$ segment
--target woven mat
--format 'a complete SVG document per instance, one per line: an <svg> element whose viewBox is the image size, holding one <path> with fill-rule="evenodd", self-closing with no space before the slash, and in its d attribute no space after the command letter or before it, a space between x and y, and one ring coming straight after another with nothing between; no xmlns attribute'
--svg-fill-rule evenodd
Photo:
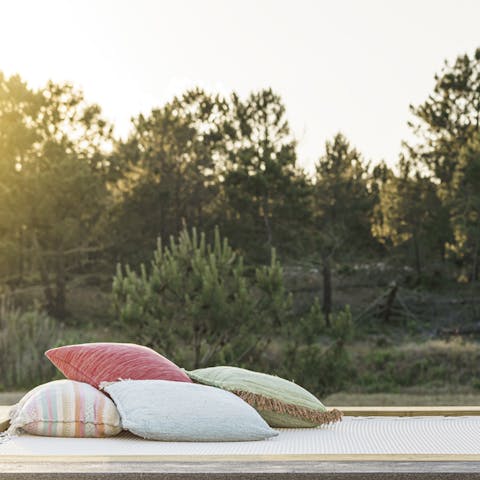
<svg viewBox="0 0 480 480"><path fill-rule="evenodd" d="M315 429L282 429L278 437L264 441L252 442L200 443L146 441L125 432L115 438L90 439L38 437L27 435L16 437L0 445L0 458L10 456L140 456L180 456L223 455L227 456L250 455L360 455L402 454L447 455L480 455L480 417L430 417L347 417L340 423Z"/></svg>

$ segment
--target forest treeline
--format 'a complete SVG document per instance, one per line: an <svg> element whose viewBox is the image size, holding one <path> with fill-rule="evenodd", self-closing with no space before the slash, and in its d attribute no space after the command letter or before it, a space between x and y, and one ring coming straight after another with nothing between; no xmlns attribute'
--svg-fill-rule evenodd
<svg viewBox="0 0 480 480"><path fill-rule="evenodd" d="M387 261L411 268L417 282L430 275L466 282L477 281L480 274L480 48L472 55L463 55L445 64L435 77L431 94L420 105L410 106L415 143L405 144L399 158L373 165L340 133L327 141L311 175L301 168L283 100L269 88L251 93L248 97L212 95L200 89L190 90L146 114L134 117L127 139L115 138L113 126L106 121L98 105L88 103L81 92L71 85L49 82L41 89L33 89L19 76L8 77L0 73L0 283L11 290L34 281L42 285L42 305L50 315L60 319L67 317L67 281L74 274L100 271L114 275L116 263L129 264L134 268L150 258L159 237L164 242L180 233L184 226L197 228L213 240L216 226L250 265L269 264L272 247L282 261L312 261L321 266L323 281L322 309L328 320L332 307L332 270L337 264L354 265L363 262Z"/></svg>

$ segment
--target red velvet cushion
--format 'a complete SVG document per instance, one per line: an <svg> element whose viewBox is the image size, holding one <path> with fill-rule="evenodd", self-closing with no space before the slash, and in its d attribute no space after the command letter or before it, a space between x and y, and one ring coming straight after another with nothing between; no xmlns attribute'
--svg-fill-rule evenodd
<svg viewBox="0 0 480 480"><path fill-rule="evenodd" d="M151 349L140 345L116 343L89 343L65 346L48 350L45 354L54 365L69 379L87 383L98 388L101 382L116 381L120 379L145 380L165 380L191 382L188 376L177 366L172 362Z"/></svg>

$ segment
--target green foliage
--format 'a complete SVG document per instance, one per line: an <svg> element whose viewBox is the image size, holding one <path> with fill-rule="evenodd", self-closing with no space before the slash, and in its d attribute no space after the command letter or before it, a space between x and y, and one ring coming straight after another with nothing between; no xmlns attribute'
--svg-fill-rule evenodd
<svg viewBox="0 0 480 480"><path fill-rule="evenodd" d="M101 119L99 107L85 103L82 94L67 84L59 85L50 82L42 89L35 91L30 89L16 77L8 78L0 76L0 193L0 262L20 277L33 271L40 276L45 295L44 304L49 313L59 318L66 317L66 278L69 267L83 263L88 253L99 248L101 207L106 204L105 166L103 162L102 149L110 134L109 126Z"/></svg>
<svg viewBox="0 0 480 480"><path fill-rule="evenodd" d="M207 244L204 233L198 235L195 228L190 234L184 227L177 240L171 237L169 246L164 246L160 239L149 269L143 264L138 274L127 266L123 268L119 266L113 284L114 303L123 327L130 329L132 338L158 349L175 358L187 367L201 367L221 361L231 363L245 362L262 353L262 349L272 336L275 328L281 326L292 302L283 286L282 271L273 251L270 265L255 269L253 277L245 268L243 258L233 251L226 238L222 239L217 228L213 245Z"/></svg>
<svg viewBox="0 0 480 480"><path fill-rule="evenodd" d="M478 280L480 268L480 143L480 132L469 141L461 150L452 180L452 188L445 191L445 203L449 205L451 213L451 219L455 242L450 243L449 248L457 258L461 259L468 272L467 277L471 280Z"/></svg>
<svg viewBox="0 0 480 480"><path fill-rule="evenodd" d="M353 255L357 249L372 248L372 238L370 230L370 219L374 203L369 190L368 181L369 175L368 171L369 165L364 162L361 155L348 141L342 134L338 133L331 142L327 142L325 146L325 154L317 161L313 196L315 224L321 250L330 253L340 250L343 255Z"/></svg>
<svg viewBox="0 0 480 480"><path fill-rule="evenodd" d="M56 373L56 368L43 356L46 350L53 347L60 338L61 331L56 321L42 312L35 310L24 312L15 309L4 302L0 305L0 366L1 379L0 388L5 389L30 388L44 382L50 381Z"/></svg>
<svg viewBox="0 0 480 480"><path fill-rule="evenodd" d="M297 147L281 97L267 87L242 99L236 94L224 97L193 89L134 119L128 139L113 141L111 127L102 117L99 106L86 103L82 93L68 84L47 83L42 89L31 89L20 77L0 75L0 286L21 293L29 289L44 292L41 303L49 315L66 320L69 308L84 302L69 294L70 278L86 274L110 276L117 262L134 266L119 267L113 286L114 301L126 337L162 350L187 366L229 363L280 371L322 394L342 387L353 370L346 345L353 333L351 312L343 307L350 299L337 290L340 281L353 282L362 269L361 287L398 280L399 285L413 284L420 290L439 289L456 280L470 281L473 293L480 268L480 50L444 65L427 100L412 109L417 144L409 145L395 167L383 163L372 168L341 133L328 142L312 177L298 167ZM381 353L367 360L362 382L393 388L439 377L449 369L420 360L398 372L391 359ZM318 284L303 294L308 302L323 288L323 301L315 299L310 310L299 318L293 314L292 297L284 286L282 269L275 253L284 261L304 260L320 266L312 276ZM50 317L46 314L8 310L0 334L18 339L16 332L41 343L44 330L56 341ZM97 311L94 299L78 318L87 325L102 321L106 327L109 316ZM398 330L413 336L425 328L426 323L412 312ZM30 383L9 365L8 383ZM157 238L161 238L151 264L136 267L150 256ZM431 311L428 328L438 327L435 308ZM230 241L211 232L217 224ZM471 301L471 315L478 318L478 305ZM350 279L339 279L338 263ZM105 310L110 298L96 298ZM464 319L464 309L450 317ZM18 346L17 357L23 358L24 346ZM184 224L196 226L192 232L185 231Z"/></svg>
<svg viewBox="0 0 480 480"><path fill-rule="evenodd" d="M349 387L348 381L353 377L353 370L351 358L347 350L338 344L334 344L332 348L328 349L324 346L316 344L312 344L299 349L296 355L296 360L289 370L283 369L283 376L294 379L296 383L301 385L313 392L320 398L331 393L339 391Z"/></svg>
<svg viewBox="0 0 480 480"><path fill-rule="evenodd" d="M129 338L158 349L188 368L200 367L222 363L235 364L255 368L260 364L278 374L282 374L320 393L335 391L342 385L349 371L349 359L343 344L352 338L353 327L349 308L332 315L331 326L327 325L317 299L304 317L297 319L293 316L291 295L285 289L282 270L273 250L270 264L256 268L251 273L245 268L242 257L233 251L226 238L222 239L216 228L213 245L209 245L204 234L198 235L194 228L190 233L185 227L177 239L171 238L168 247L159 242L149 269L143 265L138 273L127 266L123 268L119 266L113 284L113 297L122 328L127 330ZM282 367L271 365L268 358L262 358L271 342L279 342L282 346Z"/></svg>
<svg viewBox="0 0 480 480"><path fill-rule="evenodd" d="M289 378L294 378L296 382L315 392L320 396L340 390L344 387L347 380L351 376L352 368L350 357L344 343L352 339L354 331L351 313L348 307L331 315L329 327L317 298L316 298L310 309L305 316L296 321L290 321L285 326L285 335L283 375Z"/></svg>
<svg viewBox="0 0 480 480"><path fill-rule="evenodd" d="M364 354L355 356L355 383L357 388L365 392L394 392L406 387L427 386L434 388L444 387L447 378L450 384L470 386L477 376L476 369L480 353L478 347L475 343L465 343L458 341L449 342L433 341L418 345L410 344L387 348L373 348Z"/></svg>
<svg viewBox="0 0 480 480"><path fill-rule="evenodd" d="M328 326L333 303L332 272L332 265L335 258L349 259L358 256L359 251L365 252L375 247L370 230L370 218L374 203L374 197L370 194L368 184L368 165L365 165L360 154L355 148L351 147L348 141L342 134L338 133L331 142L326 142L325 153L319 160L316 166L316 173L312 190L312 201L314 228L312 234L316 248L315 256L321 257L323 281L323 305L322 309Z"/></svg>
<svg viewBox="0 0 480 480"><path fill-rule="evenodd" d="M126 239L121 248L116 247L121 256L136 261L153 248L152 240L159 236L164 241L181 230L183 221L206 231L212 230L214 224L219 224L250 259L262 262L268 258L272 247L296 257L308 242L308 236L300 237L297 232L307 226L310 215L310 190L307 177L296 165L296 143L290 132L284 105L279 96L268 89L252 94L242 102L235 94L228 98L210 95L201 90L195 89L175 98L161 108L153 110L148 117L141 115L134 119L133 130L128 140L118 144L112 159L116 172L114 191L117 198L114 227L116 233Z"/></svg>
<svg viewBox="0 0 480 480"><path fill-rule="evenodd" d="M232 96L232 118L230 126L234 142L232 148L228 148L225 167L223 172L225 197L230 210L226 223L227 231L235 234L237 241L248 253L251 258L262 261L267 257L272 246L295 257L309 245L309 235L300 235L301 232L307 233L311 215L309 206L310 190L307 178L302 170L297 166L296 143L290 131L285 108L279 96L270 89L265 89L250 95L245 101L241 101L236 95Z"/></svg>
<svg viewBox="0 0 480 480"><path fill-rule="evenodd" d="M412 159L412 166L419 172L426 170L437 196L441 201L436 201L435 210L430 204L425 207L440 220L440 228L431 228L427 225L430 234L441 243L442 257L447 249L455 254L457 261L470 264L468 278L475 281L478 277L478 255L480 243L474 227L477 207L474 193L480 189L479 177L475 173L478 151L478 138L480 126L480 48L472 56L462 54L452 63L446 62L440 74L435 76L436 83L433 92L424 103L411 109L417 120L411 124L419 140L417 144L409 146L409 152Z"/></svg>
<svg viewBox="0 0 480 480"><path fill-rule="evenodd" d="M433 92L424 103L416 107L410 106L411 110L416 119L410 124L419 140L419 144L410 146L410 150L414 158L418 159L420 164L428 168L434 178L444 185L451 185L457 163L459 151L478 130L480 126L480 102L479 98L480 84L480 47L472 56L466 55L459 55L453 63L446 62L440 74L435 76L435 84Z"/></svg>
<svg viewBox="0 0 480 480"><path fill-rule="evenodd" d="M112 185L116 200L112 225L114 233L124 240L119 244L113 247L120 257L135 261L145 260L155 246L155 239L159 237L166 242L172 234L176 236L182 228L182 221L205 230L213 228L214 222L223 208L220 204L218 171L220 155L225 146L226 138L223 126L228 110L224 99L209 95L198 88L175 98L164 106L152 110L149 116L140 115L133 120L133 128L128 140L117 144L112 160L115 181Z"/></svg>
<svg viewBox="0 0 480 480"><path fill-rule="evenodd" d="M446 235L449 230L448 220L444 215L436 184L432 180L419 174L412 176L409 163L404 158L401 164L401 173L397 177L390 172L379 188L379 201L375 208L372 226L372 232L379 241L388 247L411 246L412 254L408 254L417 272L417 277L421 276L427 253L436 252L437 255L442 253Z"/></svg>

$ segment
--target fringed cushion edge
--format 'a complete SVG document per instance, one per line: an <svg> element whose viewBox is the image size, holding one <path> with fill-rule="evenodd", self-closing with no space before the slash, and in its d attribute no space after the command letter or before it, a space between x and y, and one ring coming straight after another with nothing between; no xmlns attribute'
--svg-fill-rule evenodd
<svg viewBox="0 0 480 480"><path fill-rule="evenodd" d="M0 433L0 444L8 443L13 437L17 437L21 433L23 424L21 420L18 415L15 418L11 419L8 429Z"/></svg>
<svg viewBox="0 0 480 480"><path fill-rule="evenodd" d="M318 425L324 425L337 422L342 420L343 413L337 409L333 409L329 411L321 411L284 402L280 400L267 397L260 394L237 390L233 390L231 391L255 408L261 411L273 411L281 414L285 414L305 420L310 421Z"/></svg>

